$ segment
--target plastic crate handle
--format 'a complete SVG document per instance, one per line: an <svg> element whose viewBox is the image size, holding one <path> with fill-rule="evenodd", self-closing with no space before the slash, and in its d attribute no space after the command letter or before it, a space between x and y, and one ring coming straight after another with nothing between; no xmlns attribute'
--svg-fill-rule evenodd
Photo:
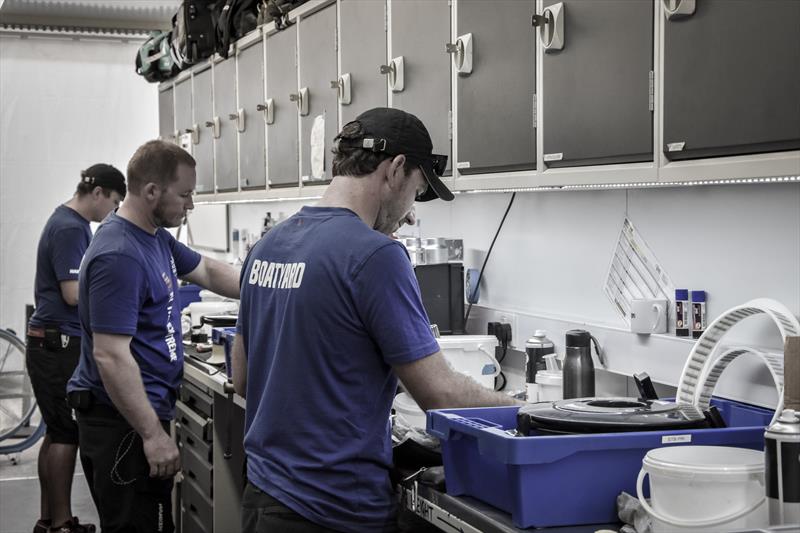
<svg viewBox="0 0 800 533"><path fill-rule="evenodd" d="M720 525L740 518L752 512L757 508L765 501L765 497L760 498L753 504L744 509L728 515L697 521L684 520L666 516L654 510L643 496L643 482L648 473L643 467L639 473L636 486L637 496L640 503L650 516L658 520L673 526L691 528Z"/></svg>
<svg viewBox="0 0 800 533"><path fill-rule="evenodd" d="M442 440L451 440L451 425L457 425L460 433L467 434L476 437L480 437L486 434L486 430L495 432L502 426L479 418L468 418L448 413L438 413L439 417L443 417L449 421L444 423L444 427L436 427L436 422L437 418L432 417L430 426L427 430L428 433Z"/></svg>

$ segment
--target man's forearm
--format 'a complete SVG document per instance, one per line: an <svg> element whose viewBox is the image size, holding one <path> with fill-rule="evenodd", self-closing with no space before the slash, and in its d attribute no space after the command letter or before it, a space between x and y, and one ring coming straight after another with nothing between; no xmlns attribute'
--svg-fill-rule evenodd
<svg viewBox="0 0 800 533"><path fill-rule="evenodd" d="M428 409L482 407L524 405L523 402L501 392L494 391L482 386L468 376L454 371L447 382L442 385L441 394L437 395Z"/></svg>
<svg viewBox="0 0 800 533"><path fill-rule="evenodd" d="M184 278L188 280L225 297L239 299L240 295L239 284L239 271L226 263L204 256L203 256L200 264L197 269Z"/></svg>
<svg viewBox="0 0 800 533"><path fill-rule="evenodd" d="M140 374L140 370L132 356L122 357L103 357L96 353L95 358L103 384L113 403L117 409L140 436L144 439L150 438L158 431L163 430L157 416L146 395Z"/></svg>

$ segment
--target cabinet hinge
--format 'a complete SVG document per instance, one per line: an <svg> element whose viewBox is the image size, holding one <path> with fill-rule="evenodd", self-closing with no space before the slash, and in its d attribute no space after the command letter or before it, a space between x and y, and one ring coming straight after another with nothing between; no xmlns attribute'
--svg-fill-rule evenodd
<svg viewBox="0 0 800 533"><path fill-rule="evenodd" d="M649 95L648 101L649 105L649 109L651 112L654 111L654 72L651 70L648 75L649 81L648 89L649 91Z"/></svg>
<svg viewBox="0 0 800 533"><path fill-rule="evenodd" d="M532 125L533 129L537 129L537 121L538 117L537 104L537 97L536 93L533 93L532 98L533 105L532 118Z"/></svg>
<svg viewBox="0 0 800 533"><path fill-rule="evenodd" d="M448 110L448 139L451 140L453 139L453 114L452 110Z"/></svg>
<svg viewBox="0 0 800 533"><path fill-rule="evenodd" d="M334 27L334 49L337 53L339 49L338 24Z"/></svg>
<svg viewBox="0 0 800 533"><path fill-rule="evenodd" d="M385 2L384 5L384 31L388 33L388 6Z"/></svg>

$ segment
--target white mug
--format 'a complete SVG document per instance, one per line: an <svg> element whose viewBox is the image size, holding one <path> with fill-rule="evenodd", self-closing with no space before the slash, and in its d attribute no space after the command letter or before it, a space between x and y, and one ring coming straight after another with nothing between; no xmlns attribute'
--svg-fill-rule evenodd
<svg viewBox="0 0 800 533"><path fill-rule="evenodd" d="M665 333L667 330L667 300L663 299L644 298L642 299L632 299L630 306L630 324L631 332L643 334L660 333Z"/></svg>

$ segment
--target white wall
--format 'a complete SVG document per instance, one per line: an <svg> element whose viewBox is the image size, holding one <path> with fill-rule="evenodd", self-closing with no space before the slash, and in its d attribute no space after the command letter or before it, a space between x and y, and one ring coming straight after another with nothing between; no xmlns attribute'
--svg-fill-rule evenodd
<svg viewBox="0 0 800 533"><path fill-rule="evenodd" d="M800 316L800 183L653 189L518 193L488 264L482 288L480 305L473 309L468 329L474 333L484 332L487 318L511 320L517 347L524 348L524 341L536 328L545 327L559 349L563 350L563 331L577 326L591 330L605 346L610 370L623 374L646 371L659 382L676 385L693 341L668 335L641 336L629 333L602 290L610 259L626 212L678 287L707 290L709 322L729 308L760 296L780 300L793 313ZM510 198L510 194L458 195L453 203L434 202L416 205L423 236L464 238L466 267L479 267ZM776 400L769 374L757 361L737 360L725 371L717 390L726 396L767 405ZM733 328L729 342L780 349L778 331L770 322L754 317ZM302 202L232 205L231 214L232 227L249 227L256 232L266 211L294 213Z"/></svg>
<svg viewBox="0 0 800 533"><path fill-rule="evenodd" d="M41 230L55 207L70 198L80 178L80 170L98 162L111 163L125 173L127 161L141 143L158 135L157 89L134 73L134 59L140 43L31 36L25 39L0 34L0 225L0 327L12 327L21 333L24 323L24 305L33 302L33 289L36 247Z"/></svg>

